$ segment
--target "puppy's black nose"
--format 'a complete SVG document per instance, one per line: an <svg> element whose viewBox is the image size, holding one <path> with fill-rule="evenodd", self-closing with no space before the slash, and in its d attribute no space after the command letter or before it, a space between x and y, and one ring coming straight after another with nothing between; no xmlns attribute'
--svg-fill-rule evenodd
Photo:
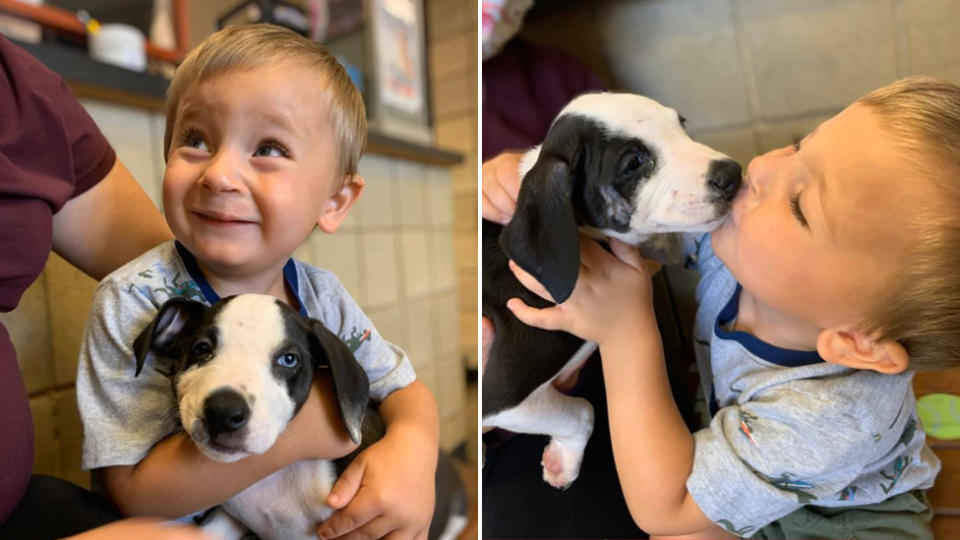
<svg viewBox="0 0 960 540"><path fill-rule="evenodd" d="M712 189L718 192L720 196L726 200L732 200L740 186L742 175L742 171L740 165L732 160L727 159L725 160L716 160L712 161L708 169L707 178L708 183Z"/></svg>
<svg viewBox="0 0 960 540"><path fill-rule="evenodd" d="M249 407L243 397L234 391L225 389L219 390L208 396L204 403L204 415L210 437L215 438L221 434L233 433L246 425L250 415Z"/></svg>

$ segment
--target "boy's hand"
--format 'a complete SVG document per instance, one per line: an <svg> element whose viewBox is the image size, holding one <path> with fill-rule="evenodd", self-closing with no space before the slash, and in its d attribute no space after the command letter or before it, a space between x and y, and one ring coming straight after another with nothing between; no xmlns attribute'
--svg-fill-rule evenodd
<svg viewBox="0 0 960 540"><path fill-rule="evenodd" d="M181 524L164 523L159 520L140 518L131 518L115 522L68 538L67 540L126 540L134 538L141 540L214 540L214 538L195 527Z"/></svg>
<svg viewBox="0 0 960 540"><path fill-rule="evenodd" d="M508 223L514 212L521 182L519 171L519 166L523 153L517 152L505 152L482 164L482 175L481 182L482 196L481 213L483 218L492 221L503 224Z"/></svg>
<svg viewBox="0 0 960 540"><path fill-rule="evenodd" d="M612 338L633 332L655 322L652 303L651 275L637 249L619 240L610 239L612 254L606 251L594 240L581 234L581 263L577 282L572 294L564 303L542 309L533 308L516 298L510 299L506 305L521 321L529 325L549 330L564 330L583 339L603 344ZM510 261L510 268L525 287L546 300L554 301L544 287L532 276Z"/></svg>
<svg viewBox="0 0 960 540"><path fill-rule="evenodd" d="M338 510L318 528L319 538L369 539L387 537L391 539L426 539L434 507L435 488L436 448L431 444L421 444L416 436L409 436L404 432L388 432L385 437L365 450L350 464L337 481L327 499L327 504ZM425 452L432 458L425 459Z"/></svg>

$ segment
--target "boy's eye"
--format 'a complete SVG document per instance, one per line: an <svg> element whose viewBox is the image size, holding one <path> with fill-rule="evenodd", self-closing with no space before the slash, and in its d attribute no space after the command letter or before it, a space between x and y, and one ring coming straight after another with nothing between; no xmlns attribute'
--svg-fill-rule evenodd
<svg viewBox="0 0 960 540"><path fill-rule="evenodd" d="M285 147L280 143L272 140L261 142L254 153L254 157L289 157L289 154Z"/></svg>
<svg viewBox="0 0 960 540"><path fill-rule="evenodd" d="M799 138L795 138L792 143L792 147L794 151L795 152L799 152L801 139Z"/></svg>
<svg viewBox="0 0 960 540"><path fill-rule="evenodd" d="M800 192L790 197L791 211L795 217L800 223L804 227L809 228L807 220L803 214L799 204Z"/></svg>
<svg viewBox="0 0 960 540"><path fill-rule="evenodd" d="M181 138L181 146L185 146L208 152L209 149L201 133L195 130L188 130Z"/></svg>

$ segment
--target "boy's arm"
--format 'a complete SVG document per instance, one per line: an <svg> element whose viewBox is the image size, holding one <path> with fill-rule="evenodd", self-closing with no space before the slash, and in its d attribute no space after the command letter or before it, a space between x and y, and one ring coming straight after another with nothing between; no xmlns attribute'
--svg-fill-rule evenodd
<svg viewBox="0 0 960 540"><path fill-rule="evenodd" d="M379 538L396 531L403 531L404 537L425 538L433 510L435 493L434 489L439 437L439 417L435 400L424 384L419 381L414 382L391 393L381 404L379 411L386 425L386 436L359 455L341 475L328 498L328 504L340 510L322 524L319 530L320 537L328 539L339 537L354 531L366 537Z"/></svg>
<svg viewBox="0 0 960 540"><path fill-rule="evenodd" d="M645 327L602 344L600 348L607 398L612 446L617 470L628 508L638 526L652 535L684 534L714 527L687 491L686 483L693 466L693 439L676 406L670 390L659 331L652 318Z"/></svg>
<svg viewBox="0 0 960 540"><path fill-rule="evenodd" d="M270 449L264 454L251 456L232 463L215 461L202 454L186 433L178 432L157 443L145 458L136 465L106 467L102 469L104 486L109 497L125 515L176 518L196 512L224 502L250 485L298 460L309 458L331 459L345 455L355 448L340 419L335 394L328 376L317 376L307 402Z"/></svg>

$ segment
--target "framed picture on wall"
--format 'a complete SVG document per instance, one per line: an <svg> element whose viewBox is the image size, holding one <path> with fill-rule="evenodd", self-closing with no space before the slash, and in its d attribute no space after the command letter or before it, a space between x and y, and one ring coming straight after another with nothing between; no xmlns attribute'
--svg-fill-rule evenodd
<svg viewBox="0 0 960 540"><path fill-rule="evenodd" d="M369 57L368 65L373 68L368 75L374 79L367 95L372 125L384 133L424 143L431 143L430 117L425 48L424 13L422 0L367 0L367 8L369 29L367 33Z"/></svg>

